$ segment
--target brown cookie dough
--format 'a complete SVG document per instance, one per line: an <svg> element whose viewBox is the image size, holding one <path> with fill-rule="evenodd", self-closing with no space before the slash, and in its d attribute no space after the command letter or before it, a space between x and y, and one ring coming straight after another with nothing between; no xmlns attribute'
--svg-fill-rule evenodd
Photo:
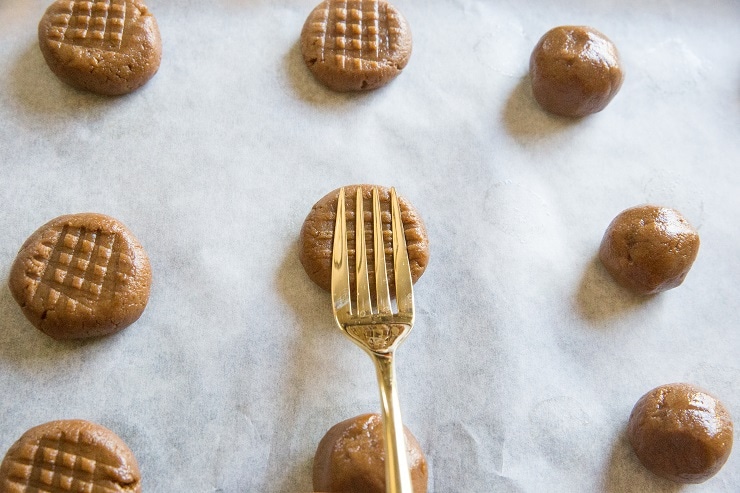
<svg viewBox="0 0 740 493"><path fill-rule="evenodd" d="M114 432L102 426L83 420L61 420L46 423L30 429L9 449L0 467L0 491L7 493L46 492L51 493L87 492L126 493L141 493L141 476L137 462L131 450Z"/></svg>
<svg viewBox="0 0 740 493"><path fill-rule="evenodd" d="M140 0L102 0L94 1L72 0L57 0L47 9L38 26L39 46L50 69L63 81L73 87L105 95L119 95L131 92L143 85L158 71L161 58L161 38L155 18Z"/></svg>
<svg viewBox="0 0 740 493"><path fill-rule="evenodd" d="M320 441L314 458L313 473L313 487L315 491L330 492L374 493L385 493L385 456L382 418L376 414L364 414L341 422L332 427ZM408 429L404 429L408 456L408 461L414 493L423 493L427 491L428 473L426 459L418 442Z"/></svg>
<svg viewBox="0 0 740 493"><path fill-rule="evenodd" d="M10 291L31 323L44 333L56 339L73 339L100 336L120 331L138 319L147 304L151 282L151 271L147 255L133 234L120 222L103 214L83 213L58 217L44 225L31 235L22 246L11 268L9 280Z"/></svg>
<svg viewBox="0 0 740 493"><path fill-rule="evenodd" d="M533 94L540 106L554 114L572 117L580 117L598 112L605 108L619 90L623 81L623 74L619 54L613 43L604 35L595 29L584 26L561 26L548 31L538 42L530 56L530 72Z"/></svg>
<svg viewBox="0 0 740 493"><path fill-rule="evenodd" d="M411 33L407 22L397 9L383 0L325 0L312 11L305 22L301 35L301 49L305 63L316 78L328 87L336 91L358 91L375 89L385 85L396 77L408 63L412 49Z"/></svg>
<svg viewBox="0 0 740 493"><path fill-rule="evenodd" d="M654 474L678 483L702 483L717 473L728 459L733 444L733 423L727 410L718 400L701 389L685 383L676 383L655 388L640 398L635 405L630 416L627 432L630 443L641 463Z"/></svg>
<svg viewBox="0 0 740 493"><path fill-rule="evenodd" d="M673 209L649 205L645 205L628 209L619 214L608 227L603 237L599 251L599 258L612 277L621 285L639 294L655 294L679 286L687 275L698 253L700 242L698 233L679 212Z"/></svg>
<svg viewBox="0 0 740 493"><path fill-rule="evenodd" d="M337 204L339 188L326 195L315 204L304 221L300 234L300 260L310 278L322 288L328 291L331 289L331 263ZM429 246L426 229L416 209L402 197L398 197L404 227L412 279L415 283L426 268L429 258ZM355 200L357 187L362 187L363 191L366 231L372 231L372 193L373 185L352 185L344 187L347 222L348 252L348 263L353 266L355 261ZM386 266L391 294L395 293L392 246L390 200L390 189L378 185L384 235ZM368 235L366 247L368 258L372 259L374 254L372 235ZM371 286L375 286L374 263L369 260L368 265L369 281ZM353 267L350 271L350 282L353 292L355 287L355 275Z"/></svg>

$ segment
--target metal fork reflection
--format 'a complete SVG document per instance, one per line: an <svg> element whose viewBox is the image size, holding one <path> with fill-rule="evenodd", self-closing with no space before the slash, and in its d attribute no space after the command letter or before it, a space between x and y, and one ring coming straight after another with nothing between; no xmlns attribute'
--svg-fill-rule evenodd
<svg viewBox="0 0 740 493"><path fill-rule="evenodd" d="M414 320L414 306L412 282L404 231L398 199L394 188L390 190L394 277L397 310L393 310L387 276L379 195L376 187L372 190L373 213L373 250L374 254L376 307L373 308L369 281L365 238L362 187L358 186L356 194L355 229L355 246L356 300L352 302L349 273L344 188L340 189L338 201L332 255L332 270L331 289L334 317L341 330L354 342L368 353L374 362L380 391L385 443L386 493L411 493L412 489L395 375L394 352L411 331Z"/></svg>

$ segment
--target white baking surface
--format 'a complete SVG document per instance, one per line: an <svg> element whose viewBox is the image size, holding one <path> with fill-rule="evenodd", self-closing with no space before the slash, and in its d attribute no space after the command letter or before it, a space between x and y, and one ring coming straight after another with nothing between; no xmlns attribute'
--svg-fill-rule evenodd
<svg viewBox="0 0 740 493"><path fill-rule="evenodd" d="M148 0L161 28L164 47L160 72L143 88L127 97L105 98L76 91L60 83L47 68L37 46L36 27L48 0L1 0L0 5L0 204L0 454L30 427L52 419L85 418L114 429L131 447L140 461L145 492L309 492L314 449L329 426L354 415L380 410L371 360L339 332L332 319L329 295L312 284L297 259L297 237L312 204L336 186L364 182L393 185L423 214L431 242L430 266L416 285L417 325L396 356L404 420L425 449L430 467L429 492L677 492L680 488L646 473L632 453L623 432L632 406L641 395L659 384L686 380L711 390L740 421L740 226L740 9L736 0L692 1L395 1L413 28L414 51L408 67L390 86L369 94L337 95L317 85L303 65L297 42L303 22L317 1ZM85 211L106 212L127 224L150 254L154 278L150 302L140 321L115 336L87 342L56 342L31 327L12 298L5 281L18 248L35 229L57 215ZM620 93L603 112L577 121L548 116L533 101L527 75L529 52L544 31L561 24L590 24L608 35L620 49L627 75ZM649 299L634 297L614 284L594 256L606 226L622 209L647 202L678 208L699 230L703 245L683 286ZM736 450L718 476L681 492L739 492L740 450Z"/></svg>

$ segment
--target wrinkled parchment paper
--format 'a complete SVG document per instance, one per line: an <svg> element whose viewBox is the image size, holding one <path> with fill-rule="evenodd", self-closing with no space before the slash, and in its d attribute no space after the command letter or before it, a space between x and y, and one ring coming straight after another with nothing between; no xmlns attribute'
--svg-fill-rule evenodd
<svg viewBox="0 0 740 493"><path fill-rule="evenodd" d="M675 492L680 489L647 473L633 455L623 433L631 408L641 395L657 385L685 380L708 389L740 418L740 329L737 316L740 297L740 105L740 12L734 0L593 2L395 1L412 26L415 48L408 67L390 86L369 94L337 95L319 86L304 67L298 46L300 27L316 1L148 1L164 38L160 72L142 89L126 97L106 98L76 91L60 83L47 68L37 46L36 26L48 3L41 0L2 0L0 14L0 396L0 450L5 451L27 428L52 419L85 418L112 428L132 447L140 463L146 492L309 492L314 449L329 426L354 415L380 410L371 360L339 332L332 319L329 295L310 283L297 258L298 231L313 203L336 186L364 182L392 185L415 205L426 221L432 249L430 267L416 285L417 326L396 355L403 417L426 451L430 469L429 492ZM4 281L18 248L36 228L57 215L85 211L108 213L128 225L150 254L154 280L149 306L137 323L113 337L83 342L56 342L32 328L13 300ZM544 31L561 24L588 24L607 34L621 51L627 77L620 93L602 113L576 121L548 116L533 101L527 74L530 51ZM701 233L699 258L681 287L651 298L638 298L615 286L595 257L603 231L619 211L646 202L678 208ZM710 481L680 491L735 492L740 488L740 452Z"/></svg>

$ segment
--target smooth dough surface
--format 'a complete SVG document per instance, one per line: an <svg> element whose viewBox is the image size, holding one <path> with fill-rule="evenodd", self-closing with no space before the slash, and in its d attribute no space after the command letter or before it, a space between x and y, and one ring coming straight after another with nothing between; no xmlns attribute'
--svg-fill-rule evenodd
<svg viewBox="0 0 740 493"><path fill-rule="evenodd" d="M530 57L530 75L534 97L542 108L559 116L580 117L602 111L620 90L624 77L619 54L614 44L603 34L595 29L585 26L560 26L549 31L539 40Z"/></svg>
<svg viewBox="0 0 740 493"><path fill-rule="evenodd" d="M640 398L635 405L630 416L627 431L630 443L641 463L654 474L679 483L699 483L705 481L717 473L726 462L731 452L733 440L733 424L730 416L723 404L704 390L686 383L674 383L655 388Z"/></svg>
<svg viewBox="0 0 740 493"><path fill-rule="evenodd" d="M673 209L651 205L644 205L625 210L613 219L603 236L599 251L599 258L612 277L621 285L639 294L647 295L654 294L679 286L684 280L697 256L700 244L699 234L680 213Z"/></svg>
<svg viewBox="0 0 740 493"><path fill-rule="evenodd" d="M318 492L385 493L385 456L382 418L376 414L364 414L341 422L332 427L319 443L314 459L313 472L313 489ZM414 493L425 493L427 489L428 471L425 457L418 442L407 428L405 434L409 465Z"/></svg>

